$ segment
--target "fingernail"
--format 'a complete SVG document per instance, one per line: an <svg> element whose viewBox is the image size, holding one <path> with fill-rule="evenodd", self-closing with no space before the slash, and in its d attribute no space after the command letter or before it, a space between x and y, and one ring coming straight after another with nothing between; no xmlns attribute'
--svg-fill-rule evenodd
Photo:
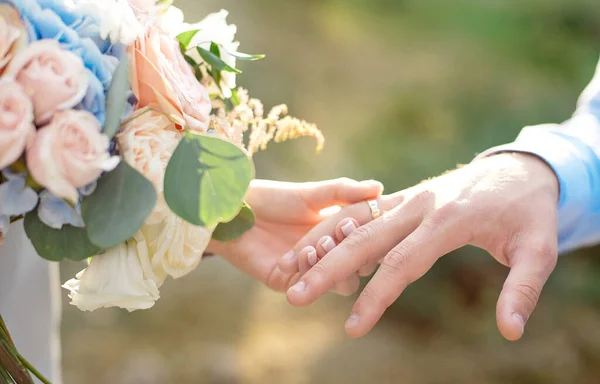
<svg viewBox="0 0 600 384"><path fill-rule="evenodd" d="M512 317L521 325L521 334L525 333L524 332L525 324L524 318L518 313L513 313Z"/></svg>
<svg viewBox="0 0 600 384"><path fill-rule="evenodd" d="M356 228L356 227L352 220L349 220L348 223L347 223L341 227L341 230L344 235L344 236L348 237Z"/></svg>
<svg viewBox="0 0 600 384"><path fill-rule="evenodd" d="M294 258L295 254L294 250L287 252L282 258L287 261L289 261Z"/></svg>
<svg viewBox="0 0 600 384"><path fill-rule="evenodd" d="M314 249L313 249L308 252L308 262L310 266L314 266L317 262L318 261L317 256L316 250Z"/></svg>
<svg viewBox="0 0 600 384"><path fill-rule="evenodd" d="M349 329L354 328L358 326L360 321L359 315L355 313L352 313L347 320L345 324L345 328Z"/></svg>
<svg viewBox="0 0 600 384"><path fill-rule="evenodd" d="M302 280L291 287L290 290L296 292L304 292L306 289L306 285Z"/></svg>
<svg viewBox="0 0 600 384"><path fill-rule="evenodd" d="M321 245L326 252L328 252L332 251L335 247L335 243L334 243L332 238L328 236L323 242Z"/></svg>

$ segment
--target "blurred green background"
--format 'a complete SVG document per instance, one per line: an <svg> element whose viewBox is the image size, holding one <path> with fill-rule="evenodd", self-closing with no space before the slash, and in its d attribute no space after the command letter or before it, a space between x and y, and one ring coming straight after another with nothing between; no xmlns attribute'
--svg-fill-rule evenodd
<svg viewBox="0 0 600 384"><path fill-rule="evenodd" d="M400 190L470 160L487 147L511 141L524 125L564 121L572 113L578 95L590 79L600 52L600 5L594 0L176 0L191 23L222 8L230 10L230 22L237 24L242 51L267 54L267 60L243 65L240 83L269 106L285 101L294 115L318 123L328 139L324 153L315 156L312 140L273 145L256 157L259 177L295 181L316 180L345 176L360 179L376 178L384 182L388 191ZM597 248L562 257L521 342L509 344L500 337L495 325L495 301L507 271L478 249L465 248L441 260L428 275L407 290L371 334L360 340L348 340L342 329L354 298L326 297L308 309L290 307L283 296L268 290L217 259L204 261L196 272L178 281L168 281L161 290L162 298L152 310L130 314L112 309L83 314L64 301L63 360L65 383L138 383L277 384L350 383L596 383L600 381L600 259ZM63 281L83 266L71 264L63 268Z"/></svg>

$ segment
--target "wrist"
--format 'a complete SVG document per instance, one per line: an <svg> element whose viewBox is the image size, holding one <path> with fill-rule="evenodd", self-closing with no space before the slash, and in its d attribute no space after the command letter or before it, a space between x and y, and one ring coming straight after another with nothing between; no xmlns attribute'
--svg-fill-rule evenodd
<svg viewBox="0 0 600 384"><path fill-rule="evenodd" d="M501 168L506 168L509 173L506 174L510 177L523 177L527 182L532 184L541 191L546 192L554 196L558 203L560 192L560 185L558 177L552 167L543 159L535 154L523 152L503 152L501 153L493 154L485 158L476 160L473 164L487 162L497 162Z"/></svg>

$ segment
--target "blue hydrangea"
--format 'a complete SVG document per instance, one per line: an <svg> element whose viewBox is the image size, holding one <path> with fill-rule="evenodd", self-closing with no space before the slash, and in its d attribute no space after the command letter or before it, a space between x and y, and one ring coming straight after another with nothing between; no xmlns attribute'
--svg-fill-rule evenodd
<svg viewBox="0 0 600 384"><path fill-rule="evenodd" d="M26 175L22 173L15 173L6 168L2 173L6 181L0 184L0 216L7 216L9 217L22 215L33 210L38 202L38 195L34 190L26 185Z"/></svg>
<svg viewBox="0 0 600 384"><path fill-rule="evenodd" d="M71 225L77 227L85 227L84 222L81 216L81 207L80 202L73 208L62 199L45 190L40 195L40 203L38 209L38 215L41 221L48 226L55 229L61 229L65 225Z"/></svg>
<svg viewBox="0 0 600 384"><path fill-rule="evenodd" d="M92 17L78 13L76 9L67 6L63 0L0 0L0 3L9 3L17 9L28 29L30 40L53 39L59 42L62 47L81 57L85 66L88 70L90 87L80 107L94 114L101 124L104 124L105 116L105 97L112 80L115 67L114 61L119 59L125 48L121 44L113 45L100 37L100 28L99 21Z"/></svg>

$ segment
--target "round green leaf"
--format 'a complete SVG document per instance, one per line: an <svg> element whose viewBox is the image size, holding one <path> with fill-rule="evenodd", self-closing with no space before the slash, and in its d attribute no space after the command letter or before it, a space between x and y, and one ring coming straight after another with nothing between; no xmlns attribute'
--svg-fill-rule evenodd
<svg viewBox="0 0 600 384"><path fill-rule="evenodd" d="M168 164L164 180L164 196L167 203L173 212L185 220L195 225L210 227L215 226L219 223L232 221L238 213L250 183L254 176L254 170L253 163L242 150L230 142L214 137L187 132L174 152Z"/></svg>
<svg viewBox="0 0 600 384"><path fill-rule="evenodd" d="M117 245L131 238L142 225L155 206L157 197L155 189L151 182L122 160L119 165L112 171L105 174L98 180L98 184L93 194L83 199L82 204L82 216L86 224L88 236L93 243L104 248L109 248Z"/></svg>
<svg viewBox="0 0 600 384"><path fill-rule="evenodd" d="M27 235L39 255L45 259L52 261L61 261L65 259L80 261L95 255L101 251L101 248L93 244L89 239L85 228L79 228L69 225L65 225L59 230L51 228L44 224L39 218L36 210L25 215L24 222L24 228Z"/></svg>
<svg viewBox="0 0 600 384"><path fill-rule="evenodd" d="M213 233L212 238L218 241L224 242L236 240L253 227L255 223L255 216L251 208L245 203L236 217L230 222L218 224Z"/></svg>

